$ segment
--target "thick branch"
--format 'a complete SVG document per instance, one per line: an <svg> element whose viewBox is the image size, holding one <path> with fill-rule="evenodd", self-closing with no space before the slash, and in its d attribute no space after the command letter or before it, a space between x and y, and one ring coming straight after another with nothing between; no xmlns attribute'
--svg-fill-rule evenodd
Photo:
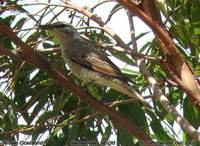
<svg viewBox="0 0 200 146"><path fill-rule="evenodd" d="M81 88L74 83L67 75L54 65L49 63L46 59L42 58L39 54L36 53L23 42L20 39L9 27L4 24L5 23L0 22L0 33L2 33L5 35L18 46L22 49L22 51L24 54L22 59L42 69L46 69L52 77L66 89L72 92L82 100L90 106L99 112L103 113L109 116L114 123L118 124L120 127L125 129L130 133L135 136L139 139L144 141L146 140L151 142L155 145L151 138L142 131L135 125L127 119L122 116L121 114L110 108L88 94ZM1 48L0 48L1 51L3 49ZM145 144L148 145L148 144L149 143Z"/></svg>
<svg viewBox="0 0 200 146"><path fill-rule="evenodd" d="M180 78L183 83L184 84L179 85L189 96L194 105L200 110L200 89L194 76L191 71L189 66L187 64L182 56L176 47L172 40L167 33L159 24L146 14L140 9L138 8L136 4L131 2L131 0L118 0L120 3L126 7L132 12L144 21L154 32L158 38L159 39L161 40L165 47L162 48L164 52L167 56L167 60L174 68L175 74Z"/></svg>

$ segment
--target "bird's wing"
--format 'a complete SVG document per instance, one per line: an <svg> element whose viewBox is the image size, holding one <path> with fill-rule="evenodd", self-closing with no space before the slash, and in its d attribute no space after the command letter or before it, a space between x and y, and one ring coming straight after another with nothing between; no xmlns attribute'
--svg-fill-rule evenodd
<svg viewBox="0 0 200 146"><path fill-rule="evenodd" d="M94 71L105 74L105 75L109 75L117 77L117 76L119 77L121 76L121 72L119 68L105 55L95 51L96 52L91 52L87 54L86 54L71 56L70 59L74 62L82 66Z"/></svg>

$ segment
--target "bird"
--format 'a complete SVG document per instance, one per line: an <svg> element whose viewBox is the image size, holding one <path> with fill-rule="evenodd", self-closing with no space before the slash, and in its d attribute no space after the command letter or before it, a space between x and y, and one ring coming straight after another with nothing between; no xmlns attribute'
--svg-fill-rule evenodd
<svg viewBox="0 0 200 146"><path fill-rule="evenodd" d="M120 69L110 60L105 52L102 52L97 49L90 43L80 35L76 29L71 24L63 22L54 22L54 23L38 26L42 29L44 29L50 32L60 41L61 51L63 57L65 62L68 66L73 74L82 80L105 86L113 89L134 99L135 100L140 102L145 105L149 106L147 102L143 98L135 89L131 88L131 86L128 79L122 74Z"/></svg>

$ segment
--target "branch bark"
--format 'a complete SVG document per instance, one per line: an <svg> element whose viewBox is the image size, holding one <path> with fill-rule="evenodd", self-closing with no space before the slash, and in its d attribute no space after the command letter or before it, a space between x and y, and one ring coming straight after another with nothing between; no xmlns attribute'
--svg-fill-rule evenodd
<svg viewBox="0 0 200 146"><path fill-rule="evenodd" d="M163 51L166 55L167 61L172 66L175 73L180 79L182 82L183 83L178 85L185 91L185 92L190 98L193 104L200 110L200 88L190 68L185 61L181 54L176 47L172 40L164 29L160 26L158 22L153 20L152 17L150 17L144 12L142 10L138 8L136 4L131 2L131 0L118 0L118 1L132 12L141 19L150 27L161 42L163 43L164 47L162 47Z"/></svg>
<svg viewBox="0 0 200 146"><path fill-rule="evenodd" d="M166 96L163 94L161 89L160 88L158 83L147 69L145 66L144 59L137 56L132 56L135 60L137 65L140 67L141 71L144 75L146 79L149 83L153 89L154 91L155 96L157 97L166 111L172 114L177 123L193 138L199 141L200 141L200 135L194 127L185 119L178 113L173 105L170 105L170 103ZM133 45L133 51L136 52L137 52L137 43L135 37L135 33L133 21L132 17L129 11L127 11L130 25L131 35L131 37Z"/></svg>
<svg viewBox="0 0 200 146"><path fill-rule="evenodd" d="M150 142L152 145L156 145L147 134L146 134L142 131L135 125L119 113L105 105L96 99L92 97L87 93L80 87L75 84L67 75L54 65L53 64L48 62L45 58L42 57L29 47L26 43L22 42L20 38L13 32L11 28L10 28L6 25L4 23L0 22L0 33L4 34L5 35L18 46L21 48L22 53L19 54L22 54L18 56L17 53L9 52L4 50L6 49L1 46L0 47L0 52L3 53L8 53L5 55L16 56L15 58L19 58L33 64L41 69L46 69L52 77L55 80L67 90L71 91L72 92L87 104L99 112L108 115L114 123L116 123L119 127L123 128L129 132L132 135L136 137L144 143L144 145L148 146Z"/></svg>

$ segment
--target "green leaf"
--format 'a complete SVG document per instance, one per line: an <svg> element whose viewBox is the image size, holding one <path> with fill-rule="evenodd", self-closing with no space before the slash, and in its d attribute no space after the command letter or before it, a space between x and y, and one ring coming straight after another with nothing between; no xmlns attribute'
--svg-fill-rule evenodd
<svg viewBox="0 0 200 146"><path fill-rule="evenodd" d="M134 140L132 136L131 135L127 133L127 131L120 129L120 131L119 129L117 134L119 138L118 140L119 144L120 144L124 146L133 146L134 145L135 146Z"/></svg>
<svg viewBox="0 0 200 146"><path fill-rule="evenodd" d="M94 97L98 99L101 99L102 98L102 94L99 92L98 88L93 85L88 85L90 86L87 86L89 93Z"/></svg>
<svg viewBox="0 0 200 146"><path fill-rule="evenodd" d="M129 119L134 123L141 129L147 129L148 125L147 127L147 123L144 111L141 108L138 104L140 103L130 103L132 104L121 105L118 107L120 112L124 114L123 115Z"/></svg>
<svg viewBox="0 0 200 146"><path fill-rule="evenodd" d="M125 54L120 52L116 52L112 51L111 54L115 57L123 62L124 62L128 64L132 64L130 65L135 64L133 60L134 59L132 59Z"/></svg>
<svg viewBox="0 0 200 146"><path fill-rule="evenodd" d="M106 22L110 21L112 16L118 11L123 8L121 4L120 3L116 3L118 4L115 4L109 13L107 18Z"/></svg>
<svg viewBox="0 0 200 146"><path fill-rule="evenodd" d="M27 19L28 18L21 18L15 25L13 28L17 30L18 30L22 28L24 24Z"/></svg>
<svg viewBox="0 0 200 146"><path fill-rule="evenodd" d="M121 69L122 71L122 73L129 75L133 75L134 76L138 75L138 71L134 71L133 69L129 69L128 67L125 67Z"/></svg>
<svg viewBox="0 0 200 146"><path fill-rule="evenodd" d="M168 13L166 9L165 4L161 1L156 1L156 3L159 9L165 17L168 17Z"/></svg>
<svg viewBox="0 0 200 146"><path fill-rule="evenodd" d="M193 106L189 100L189 99L187 96L184 100L183 105L183 113L185 118L196 128L198 128L200 121L200 116L198 110Z"/></svg>
<svg viewBox="0 0 200 146"><path fill-rule="evenodd" d="M157 117L156 118L154 114L150 114L152 119L150 123L151 128L153 131L156 137L156 139L158 139L164 141L171 141L173 140L167 133L164 129L162 125L161 126L161 121L158 120Z"/></svg>

